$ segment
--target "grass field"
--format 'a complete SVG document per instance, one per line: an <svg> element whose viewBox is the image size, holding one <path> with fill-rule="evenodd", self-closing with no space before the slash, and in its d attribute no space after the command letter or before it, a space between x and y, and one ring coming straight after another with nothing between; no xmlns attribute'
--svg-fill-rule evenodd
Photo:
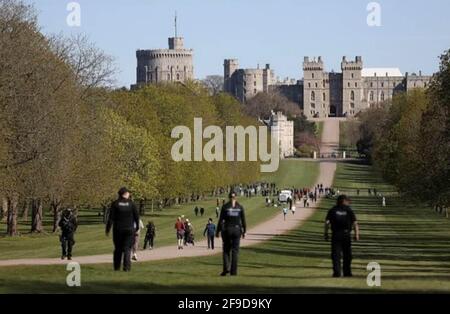
<svg viewBox="0 0 450 314"><path fill-rule="evenodd" d="M184 215L190 219L196 229L196 239L202 238L203 229L209 217L216 219L215 213L216 199L212 198L204 201L148 213L143 219L145 224L148 220L153 220L157 228L157 235L154 245L161 246L173 244L175 235L173 226L177 216ZM19 229L23 236L13 238L5 237L0 237L0 259L6 259L40 257L57 257L61 255L58 236L54 234L33 235L29 234L30 222L20 221ZM75 237L76 243L73 254L80 256L108 253L112 252L112 242L111 237L106 237L104 233L104 226L97 210L82 210L79 215L79 226ZM279 170L273 175L266 175L263 180L277 183L279 187L302 186L309 186L313 185L318 174L318 163L296 160L281 161ZM249 226L253 226L269 218L278 213L277 209L264 207L265 201L261 196L252 198L241 198L240 202L244 205ZM206 212L204 217L195 217L193 209L196 205L205 208ZM46 216L46 230L51 230L51 217ZM3 222L0 226L0 232L5 234L5 225ZM143 242L143 236L140 241Z"/></svg>
<svg viewBox="0 0 450 314"><path fill-rule="evenodd" d="M165 292L204 293L234 292L243 293L271 292L276 293L360 293L450 292L450 224L448 220L434 214L429 208L412 205L397 197L391 186L387 185L365 165L341 163L338 167L335 184L341 191L355 194L355 189L360 187L362 194L353 197L353 206L361 226L361 241L354 245L354 278L331 278L329 244L323 240L323 221L327 209L333 204L332 200L323 201L319 210L300 228L259 245L241 249L239 276L222 278L218 276L221 269L221 256L179 259L135 264L131 273L113 272L111 265L94 265L82 266L82 288L69 288L65 286L65 277L68 273L63 266L5 267L0 269L0 292L21 292L124 293L161 293ZM366 284L367 264L373 261L380 263L382 272L381 287L369 288ZM380 200L366 193L368 187L377 189L387 195L387 208L380 207Z"/></svg>

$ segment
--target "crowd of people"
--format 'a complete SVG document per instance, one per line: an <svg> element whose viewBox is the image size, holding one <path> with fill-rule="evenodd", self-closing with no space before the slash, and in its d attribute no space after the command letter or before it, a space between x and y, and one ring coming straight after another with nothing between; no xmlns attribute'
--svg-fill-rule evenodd
<svg viewBox="0 0 450 314"><path fill-rule="evenodd" d="M223 247L223 267L222 277L228 274L236 275L238 255L241 238L245 237L246 227L244 208L237 201L238 195L249 198L258 195L266 197L266 206L273 206L277 207L282 205L278 198L274 200L274 196L280 193L275 184L267 183L260 183L244 186L240 186L230 189L228 202L217 198L215 211L218 222L216 227L212 218L208 218L202 235L207 239L207 249L215 250L215 237L221 235ZM332 229L332 250L333 276L341 277L341 259L343 258L343 270L344 276L351 276L351 246L350 233L355 230L355 240L359 240L359 229L355 215L350 207L350 198L340 193L339 189L325 187L321 183L312 188L290 188L290 194L281 210L285 221L289 210L294 216L296 209L296 204L300 203L306 208L323 196L337 199L337 204L328 212L325 225L325 239L328 240L328 228ZM140 218L136 206L130 198L130 193L125 187L118 191L119 198L111 205L106 225L106 234L113 230L114 253L113 258L114 269L118 271L123 264L123 271L129 271L131 267L131 259L136 260L139 247L141 231L146 230L145 235L143 249L153 249L156 232L156 227L153 221L148 221L146 227ZM62 259L72 260L72 249L75 243L74 234L78 226L75 213L70 209L65 209L58 224L61 231L60 238L62 253ZM190 220L183 215L177 218L174 226L176 233L178 250L190 245L195 246L194 226ZM380 198L382 207L386 207L386 197L375 189L369 188L366 193ZM195 216L204 216L206 212L204 208L195 206L194 211ZM357 189L355 194L360 195L361 191Z"/></svg>

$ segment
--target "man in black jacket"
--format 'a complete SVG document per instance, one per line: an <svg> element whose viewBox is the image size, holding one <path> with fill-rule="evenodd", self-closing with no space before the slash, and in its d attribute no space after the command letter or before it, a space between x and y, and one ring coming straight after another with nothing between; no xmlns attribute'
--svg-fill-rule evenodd
<svg viewBox="0 0 450 314"><path fill-rule="evenodd" d="M329 211L326 217L325 226L325 240L328 241L328 230L331 225L332 232L331 255L333 267L333 277L341 277L341 256L343 260L343 273L345 277L352 277L351 264L352 257L351 240L351 233L353 228L355 232L355 240L359 242L359 227L354 213L350 206L350 199L345 195L340 195L337 200L337 205L331 209Z"/></svg>
<svg viewBox="0 0 450 314"><path fill-rule="evenodd" d="M236 192L231 191L229 195L230 201L223 205L219 218L217 226L216 235L217 238L221 232L223 243L223 271L220 276L225 276L229 273L233 276L237 275L238 257L241 237L245 237L246 229L246 224L244 208L236 201Z"/></svg>
<svg viewBox="0 0 450 314"><path fill-rule="evenodd" d="M113 228L114 258L113 256L114 264L114 270L120 270L121 262L123 258L123 271L131 271L131 251L134 241L134 237L139 229L139 214L136 206L130 199L130 192L125 188L121 188L118 193L119 196L117 200L113 202L110 208L108 220L106 227L106 234L108 237L111 227Z"/></svg>
<svg viewBox="0 0 450 314"><path fill-rule="evenodd" d="M61 259L65 259L67 257L68 261L72 259L72 249L75 242L74 238L74 234L77 228L77 222L75 217L73 214L71 209L67 209L63 211L62 216L58 224L60 228L61 232L60 239L62 250L62 254Z"/></svg>

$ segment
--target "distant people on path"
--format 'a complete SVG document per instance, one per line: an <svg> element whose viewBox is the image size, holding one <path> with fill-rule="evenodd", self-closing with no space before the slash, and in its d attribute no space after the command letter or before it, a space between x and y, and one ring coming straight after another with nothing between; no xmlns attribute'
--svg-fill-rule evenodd
<svg viewBox="0 0 450 314"><path fill-rule="evenodd" d="M144 247L143 245L144 251L147 247L148 244L150 250L154 248L154 239L156 235L156 228L153 222L151 221L149 221L146 227L146 233L144 241Z"/></svg>
<svg viewBox="0 0 450 314"><path fill-rule="evenodd" d="M139 230L140 223L139 214L137 208L130 198L130 192L125 188L121 188L118 192L118 199L112 203L109 213L108 221L106 227L106 234L108 237L111 227L113 228L114 258L114 270L116 271L120 270L121 264L123 258L123 271L131 271L131 251L135 235Z"/></svg>
<svg viewBox="0 0 450 314"><path fill-rule="evenodd" d="M60 240L62 251L61 259L65 259L67 257L68 261L72 259L72 250L75 243L74 236L75 232L77 228L77 222L76 218L71 209L65 209L62 214L62 216L58 224L61 231Z"/></svg>
<svg viewBox="0 0 450 314"><path fill-rule="evenodd" d="M203 235L203 236L207 236L207 239L208 249L210 249L214 250L214 239L216 230L216 226L213 222L212 218L209 218L208 222L204 230Z"/></svg>
<svg viewBox="0 0 450 314"><path fill-rule="evenodd" d="M222 207L216 232L216 238L220 234L222 235L223 245L223 270L220 276L225 276L229 274L233 276L237 275L239 250L241 237L245 237L246 229L246 224L244 208L237 202L237 196L236 192L232 190L229 194L229 201Z"/></svg>
<svg viewBox="0 0 450 314"><path fill-rule="evenodd" d="M203 216L205 212L205 210L202 206L200 209L200 215Z"/></svg>
<svg viewBox="0 0 450 314"><path fill-rule="evenodd" d="M218 205L215 210L216 216L216 218L220 218L219 217L220 210Z"/></svg>
<svg viewBox="0 0 450 314"><path fill-rule="evenodd" d="M194 229L192 223L188 220L190 219L186 219L185 224L185 236L184 245L186 246L189 244L195 245L194 240Z"/></svg>
<svg viewBox="0 0 450 314"><path fill-rule="evenodd" d="M352 277L351 263L352 259L351 236L352 228L355 232L355 240L359 241L359 228L356 217L353 211L350 207L350 199L345 195L340 195L337 199L337 204L329 210L327 216L326 216L324 236L325 240L328 241L328 231L330 227L332 231L331 246L331 255L333 267L333 277L341 277L341 257L343 260L343 275L346 277Z"/></svg>
<svg viewBox="0 0 450 314"><path fill-rule="evenodd" d="M185 224L182 220L182 217L178 217L176 222L175 225L177 241L178 249L183 249L183 244L185 233Z"/></svg>
<svg viewBox="0 0 450 314"><path fill-rule="evenodd" d="M356 190L358 197L360 194L360 190L358 188L357 191Z"/></svg>
<svg viewBox="0 0 450 314"><path fill-rule="evenodd" d="M137 230L135 234L134 241L132 249L132 259L136 261L137 261L137 252L139 247L140 237L140 233L141 231L144 227L144 225L141 219L139 219L139 228L136 228Z"/></svg>
<svg viewBox="0 0 450 314"><path fill-rule="evenodd" d="M305 208L308 207L309 207L309 202L308 195L305 194L303 198L303 204Z"/></svg>
<svg viewBox="0 0 450 314"><path fill-rule="evenodd" d="M198 216L199 210L200 209L196 206L194 209L195 216Z"/></svg>
<svg viewBox="0 0 450 314"><path fill-rule="evenodd" d="M386 207L386 199L383 195L382 200L382 207Z"/></svg>
<svg viewBox="0 0 450 314"><path fill-rule="evenodd" d="M282 211L283 213L283 219L286 220L286 216L288 211L288 208L287 207L283 207Z"/></svg>
<svg viewBox="0 0 450 314"><path fill-rule="evenodd" d="M294 204L291 209L292 214L295 215L296 208Z"/></svg>

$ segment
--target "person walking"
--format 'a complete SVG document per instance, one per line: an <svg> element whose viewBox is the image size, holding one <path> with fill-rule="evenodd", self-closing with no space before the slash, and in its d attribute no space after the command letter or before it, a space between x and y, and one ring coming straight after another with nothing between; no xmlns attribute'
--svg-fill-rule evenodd
<svg viewBox="0 0 450 314"><path fill-rule="evenodd" d="M382 207L386 207L386 199L383 195L382 200Z"/></svg>
<svg viewBox="0 0 450 314"><path fill-rule="evenodd" d="M283 216L284 222L286 220L286 216L288 211L288 207L283 207L282 212L283 212Z"/></svg>
<svg viewBox="0 0 450 314"><path fill-rule="evenodd" d="M176 222L175 225L177 241L178 249L183 249L183 242L185 234L185 223L183 222L181 217L178 217Z"/></svg>
<svg viewBox="0 0 450 314"><path fill-rule="evenodd" d="M215 212L216 214L216 218L219 218L219 215L220 211L219 206L216 206Z"/></svg>
<svg viewBox="0 0 450 314"><path fill-rule="evenodd" d="M141 231L144 227L144 225L141 219L139 219L139 228L136 229L138 230L135 234L134 239L134 243L132 249L132 260L137 261L137 252L139 247L140 237L140 233Z"/></svg>
<svg viewBox="0 0 450 314"><path fill-rule="evenodd" d="M195 216L198 216L199 210L200 209L196 206L194 209Z"/></svg>
<svg viewBox="0 0 450 314"><path fill-rule="evenodd" d="M154 248L154 240L156 233L156 229L154 223L151 221L149 221L146 227L146 233L144 241L144 251L147 247L148 244L150 250Z"/></svg>
<svg viewBox="0 0 450 314"><path fill-rule="evenodd" d="M121 264L123 259L123 271L131 271L131 251L135 235L139 230L140 223L139 214L136 205L131 201L130 196L131 196L129 190L125 188L121 188L118 192L118 199L112 203L111 208L110 206L108 221L106 225L106 234L108 237L111 227L113 228L113 232L114 254L113 253L114 270L116 271L120 270Z"/></svg>
<svg viewBox="0 0 450 314"><path fill-rule="evenodd" d="M208 249L210 249L214 250L214 240L216 228L216 226L213 222L212 218L209 218L208 222L204 230L203 235L204 237L206 234L207 238Z"/></svg>
<svg viewBox="0 0 450 314"><path fill-rule="evenodd" d="M67 257L68 261L72 259L72 249L75 243L74 234L77 228L77 222L76 218L71 209L67 209L63 211L62 216L58 224L61 231L60 240L62 251L61 259L65 259Z"/></svg>
<svg viewBox="0 0 450 314"><path fill-rule="evenodd" d="M220 234L222 235L223 245L223 270L220 276L225 276L229 274L233 276L237 275L238 263L238 257L241 237L245 237L246 229L245 209L237 202L237 196L236 192L232 190L229 194L229 201L222 207L216 232L216 238Z"/></svg>
<svg viewBox="0 0 450 314"><path fill-rule="evenodd" d="M295 215L296 207L294 204L291 209L293 215Z"/></svg>
<svg viewBox="0 0 450 314"><path fill-rule="evenodd" d="M203 218L204 212L205 214L205 210L202 206L200 209L200 214Z"/></svg>
<svg viewBox="0 0 450 314"><path fill-rule="evenodd" d="M360 234L359 233L359 228L356 217L353 211L350 207L350 199L345 195L340 195L337 199L337 204L328 211L325 222L324 240L328 241L328 230L330 226L332 231L331 246L331 256L333 267L333 277L341 277L341 256L343 260L343 275L346 277L352 277L351 263L352 259L351 236L352 229L354 229L355 235L355 241L359 241Z"/></svg>

